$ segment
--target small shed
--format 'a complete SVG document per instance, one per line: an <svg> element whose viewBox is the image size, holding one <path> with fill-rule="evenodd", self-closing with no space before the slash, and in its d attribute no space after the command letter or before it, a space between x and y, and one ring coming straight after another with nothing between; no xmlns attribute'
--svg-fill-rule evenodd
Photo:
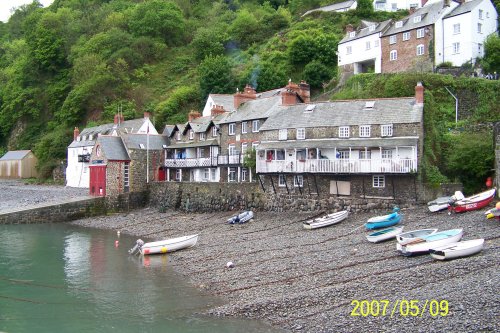
<svg viewBox="0 0 500 333"><path fill-rule="evenodd" d="M4 156L0 158L0 178L9 178L13 179L37 177L37 173L36 166L38 161L36 157L31 150L20 150L16 151L11 151L7 152Z"/></svg>

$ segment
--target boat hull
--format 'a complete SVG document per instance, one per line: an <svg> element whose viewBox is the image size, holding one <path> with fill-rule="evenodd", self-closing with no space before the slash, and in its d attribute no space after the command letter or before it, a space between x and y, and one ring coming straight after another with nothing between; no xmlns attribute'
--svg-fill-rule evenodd
<svg viewBox="0 0 500 333"><path fill-rule="evenodd" d="M418 230L414 230L403 233L396 236L396 239L399 244L404 245L408 243L410 243L414 241L418 238L430 235L435 233L439 230L437 229L422 229Z"/></svg>
<svg viewBox="0 0 500 333"><path fill-rule="evenodd" d="M191 236L186 236L154 242L146 243L140 248L140 253L144 255L158 254L162 254L179 250L191 247L196 244L198 239L198 235L189 235Z"/></svg>
<svg viewBox="0 0 500 333"><path fill-rule="evenodd" d="M394 238L403 231L404 227L400 226L401 227L392 227L375 232L368 235L366 237L369 242L376 243L380 242Z"/></svg>
<svg viewBox="0 0 500 333"><path fill-rule="evenodd" d="M435 200L431 201L427 203L429 211L433 212L437 212L448 208L450 202L452 202L452 197L450 196L448 197L440 197Z"/></svg>
<svg viewBox="0 0 500 333"><path fill-rule="evenodd" d="M242 224L247 222L251 220L254 216L253 211L246 211L239 214L228 219L227 222L229 224Z"/></svg>
<svg viewBox="0 0 500 333"><path fill-rule="evenodd" d="M405 256L409 256L421 254L428 253L431 248L434 248L447 245L448 244L460 241L463 235L463 229L453 229L449 230L440 232L424 237L421 242L413 243L408 243L402 246L399 242L397 245L397 250Z"/></svg>
<svg viewBox="0 0 500 333"><path fill-rule="evenodd" d="M348 211L341 211L339 212L333 213L322 217L304 222L303 225L304 229L309 229L307 230L314 229L324 227L339 223L345 219L346 219L348 215Z"/></svg>
<svg viewBox="0 0 500 333"><path fill-rule="evenodd" d="M452 205L450 205L449 209L454 212L459 213L475 210L481 209L489 205L493 200L495 193L496 189L491 189L491 190L483 192L474 196L460 200L456 202Z"/></svg>
<svg viewBox="0 0 500 333"><path fill-rule="evenodd" d="M401 221L401 214L397 214L392 217L386 220L377 221L375 222L369 220L367 221L370 221L365 224L365 228L368 230L372 230L377 229L384 228L396 225L397 224Z"/></svg>
<svg viewBox="0 0 500 333"><path fill-rule="evenodd" d="M471 240L459 242L451 243L447 245L439 247L434 247L429 250L430 255L434 258L438 260L449 260L469 256L481 252L483 248L484 244L484 239L474 239L476 240Z"/></svg>

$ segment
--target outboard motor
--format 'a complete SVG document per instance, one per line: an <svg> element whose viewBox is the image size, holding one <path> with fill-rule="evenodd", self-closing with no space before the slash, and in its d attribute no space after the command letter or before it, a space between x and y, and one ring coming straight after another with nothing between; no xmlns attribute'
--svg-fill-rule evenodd
<svg viewBox="0 0 500 333"><path fill-rule="evenodd" d="M134 247L127 252L130 254L135 254L140 252L140 250L144 244L144 243L145 242L140 239L138 239Z"/></svg>

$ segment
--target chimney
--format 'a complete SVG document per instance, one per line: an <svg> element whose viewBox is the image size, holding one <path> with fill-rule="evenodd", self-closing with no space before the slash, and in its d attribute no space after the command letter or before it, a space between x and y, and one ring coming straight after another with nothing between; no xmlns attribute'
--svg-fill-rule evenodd
<svg viewBox="0 0 500 333"><path fill-rule="evenodd" d="M417 8L415 6L411 6L413 7L410 7L409 11L409 15L411 15L415 13Z"/></svg>
<svg viewBox="0 0 500 333"><path fill-rule="evenodd" d="M293 105L297 104L297 98L296 94L293 90L287 89L281 93L282 99L282 105Z"/></svg>
<svg viewBox="0 0 500 333"><path fill-rule="evenodd" d="M74 129L74 140L76 140L80 133L79 129L80 128L76 127Z"/></svg>
<svg viewBox="0 0 500 333"><path fill-rule="evenodd" d="M236 91L238 92L234 95L234 108L237 109L242 104L250 100L252 100L256 99L256 93L255 89L251 86L247 84L244 89L244 92L240 93L242 92Z"/></svg>
<svg viewBox="0 0 500 333"><path fill-rule="evenodd" d="M303 102L310 102L310 86L304 80L299 84L295 84L290 79L283 93L282 91L282 105L293 105L297 104L297 97L298 95Z"/></svg>
<svg viewBox="0 0 500 333"><path fill-rule="evenodd" d="M354 29L352 25L350 24L348 24L345 29L347 34L348 33L355 31L354 30Z"/></svg>
<svg viewBox="0 0 500 333"><path fill-rule="evenodd" d="M190 122L202 116L201 115L199 112L195 111L190 111L188 115L188 122Z"/></svg>
<svg viewBox="0 0 500 333"><path fill-rule="evenodd" d="M123 115L119 114L115 114L114 119L114 124L120 124L124 122L124 118Z"/></svg>
<svg viewBox="0 0 500 333"><path fill-rule="evenodd" d="M211 116L212 118L217 117L217 116L226 112L224 109L223 105L214 105L211 110Z"/></svg>
<svg viewBox="0 0 500 333"><path fill-rule="evenodd" d="M424 102L424 88L421 82L418 82L415 88L415 96L416 104L423 104Z"/></svg>
<svg viewBox="0 0 500 333"><path fill-rule="evenodd" d="M310 85L305 82L307 81L301 80L300 84L299 85L299 95L302 99L304 103L306 103L310 102Z"/></svg>
<svg viewBox="0 0 500 333"><path fill-rule="evenodd" d="M144 119L149 119L150 117L150 112L145 111L144 114Z"/></svg>

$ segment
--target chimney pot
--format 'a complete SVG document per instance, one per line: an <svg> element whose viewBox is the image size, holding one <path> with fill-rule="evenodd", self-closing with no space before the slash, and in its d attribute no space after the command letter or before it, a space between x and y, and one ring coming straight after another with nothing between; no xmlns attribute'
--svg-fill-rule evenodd
<svg viewBox="0 0 500 333"><path fill-rule="evenodd" d="M416 104L423 104L424 102L424 87L421 82L418 82L415 88L415 96Z"/></svg>
<svg viewBox="0 0 500 333"><path fill-rule="evenodd" d="M150 117L150 112L145 111L144 113L144 117L145 119L149 119Z"/></svg>
<svg viewBox="0 0 500 333"><path fill-rule="evenodd" d="M251 86L247 84L245 87L243 92L239 92L238 90L234 96L233 94L234 100L234 108L237 109L242 104L250 100L256 99L257 95L255 89Z"/></svg>
<svg viewBox="0 0 500 333"><path fill-rule="evenodd" d="M124 118L123 115L119 114L115 114L114 119L114 124L120 124L124 122Z"/></svg>

